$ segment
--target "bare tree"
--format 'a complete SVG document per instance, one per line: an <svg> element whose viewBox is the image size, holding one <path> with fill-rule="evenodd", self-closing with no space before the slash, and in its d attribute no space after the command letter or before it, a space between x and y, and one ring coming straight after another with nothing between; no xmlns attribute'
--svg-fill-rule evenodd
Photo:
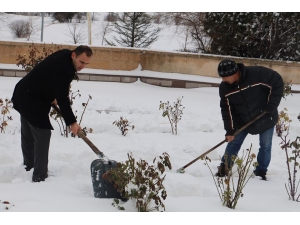
<svg viewBox="0 0 300 225"><path fill-rule="evenodd" d="M105 22L101 23L100 30L98 34L99 38L100 36L101 41L101 45L104 45L106 37L112 30L111 31L111 26L112 26L111 22L103 21Z"/></svg>
<svg viewBox="0 0 300 225"><path fill-rule="evenodd" d="M68 27L69 31L66 35L70 37L71 38L73 43L76 44L80 44L84 42L86 38L86 33L85 27L80 24L76 23L72 23L70 26L68 23Z"/></svg>
<svg viewBox="0 0 300 225"><path fill-rule="evenodd" d="M36 22L36 18L32 17L29 17L27 21L28 23L27 30L26 34L27 32L27 38L26 36L27 41L29 41L32 35L36 33L36 32L40 30L39 27Z"/></svg>
<svg viewBox="0 0 300 225"><path fill-rule="evenodd" d="M191 38L190 44L192 49L188 49L187 46L184 48L186 51L199 52L207 52L210 48L210 44L211 40L203 31L203 21L204 23L206 13L202 12L169 12L167 13L163 13L163 17L162 22L168 25L177 25L175 32L176 35L180 35L184 34L186 39L185 43L187 43L188 39Z"/></svg>
<svg viewBox="0 0 300 225"><path fill-rule="evenodd" d="M26 20L15 20L9 23L8 25L15 38L26 38L28 41L33 33L37 30L34 19L31 17L30 17Z"/></svg>
<svg viewBox="0 0 300 225"><path fill-rule="evenodd" d="M2 29L3 30L6 25L7 27L8 21L9 16L7 14L0 12L0 16L1 14L0 19L0 36L1 34Z"/></svg>
<svg viewBox="0 0 300 225"><path fill-rule="evenodd" d="M192 28L187 26L181 28L182 32L179 33L179 37L180 36L183 38L180 40L184 40L183 42L179 43L180 47L179 51L186 52L192 52L196 51L193 49L189 49L190 44L191 45L193 46L193 41L191 36Z"/></svg>

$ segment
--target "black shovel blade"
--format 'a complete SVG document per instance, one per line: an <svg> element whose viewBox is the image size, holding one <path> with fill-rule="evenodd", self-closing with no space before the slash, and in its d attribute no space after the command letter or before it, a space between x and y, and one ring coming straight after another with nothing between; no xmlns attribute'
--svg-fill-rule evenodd
<svg viewBox="0 0 300 225"><path fill-rule="evenodd" d="M117 163L116 161L112 160L106 161L102 159L95 159L91 164L91 174L93 186L94 193L94 197L99 198L115 198L120 199L123 201L127 201L128 199L123 198L119 192L114 188L113 184L106 180L102 178L102 175L107 171L111 169L116 167Z"/></svg>

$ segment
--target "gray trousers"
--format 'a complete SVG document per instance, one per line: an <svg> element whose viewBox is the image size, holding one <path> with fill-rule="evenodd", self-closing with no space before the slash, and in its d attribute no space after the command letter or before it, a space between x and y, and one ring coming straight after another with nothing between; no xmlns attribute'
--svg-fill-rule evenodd
<svg viewBox="0 0 300 225"><path fill-rule="evenodd" d="M21 146L23 155L24 163L26 167L27 172L34 167L33 176L40 178L45 178L48 172L48 158L50 142L51 134L51 129L42 129L32 125L23 117L21 115Z"/></svg>

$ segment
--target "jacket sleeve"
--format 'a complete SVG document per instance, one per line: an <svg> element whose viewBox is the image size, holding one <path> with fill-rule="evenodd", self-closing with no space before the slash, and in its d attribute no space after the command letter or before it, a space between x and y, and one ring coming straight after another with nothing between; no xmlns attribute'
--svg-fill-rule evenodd
<svg viewBox="0 0 300 225"><path fill-rule="evenodd" d="M220 87L220 93L219 91L220 97L220 103L221 113L224 125L224 130L225 128L226 132L225 136L230 136L234 135L234 134L237 129L234 121L238 119L238 115L234 107L230 102L228 98L224 96L224 94L222 90L222 87Z"/></svg>
<svg viewBox="0 0 300 225"><path fill-rule="evenodd" d="M54 78L54 82L55 96L63 117L67 126L77 121L74 114L72 110L69 98L69 92L70 84L72 81L72 73L64 66L66 65L62 65L59 70L58 68L53 76Z"/></svg>
<svg viewBox="0 0 300 225"><path fill-rule="evenodd" d="M273 113L277 110L277 106L278 107L283 96L284 87L284 83L282 78L280 74L275 71L266 68L262 68L261 73L261 79L263 83L269 86L270 90L269 96L268 97L268 101L266 105L264 110L272 114Z"/></svg>

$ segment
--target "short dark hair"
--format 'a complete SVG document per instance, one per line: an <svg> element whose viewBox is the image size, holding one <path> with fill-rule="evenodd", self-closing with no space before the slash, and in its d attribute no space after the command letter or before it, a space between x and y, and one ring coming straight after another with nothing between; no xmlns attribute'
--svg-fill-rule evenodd
<svg viewBox="0 0 300 225"><path fill-rule="evenodd" d="M84 45L81 45L77 47L72 51L75 52L76 56L83 54L81 53L86 53L87 56L90 57L94 54L93 53L92 49L88 46Z"/></svg>

